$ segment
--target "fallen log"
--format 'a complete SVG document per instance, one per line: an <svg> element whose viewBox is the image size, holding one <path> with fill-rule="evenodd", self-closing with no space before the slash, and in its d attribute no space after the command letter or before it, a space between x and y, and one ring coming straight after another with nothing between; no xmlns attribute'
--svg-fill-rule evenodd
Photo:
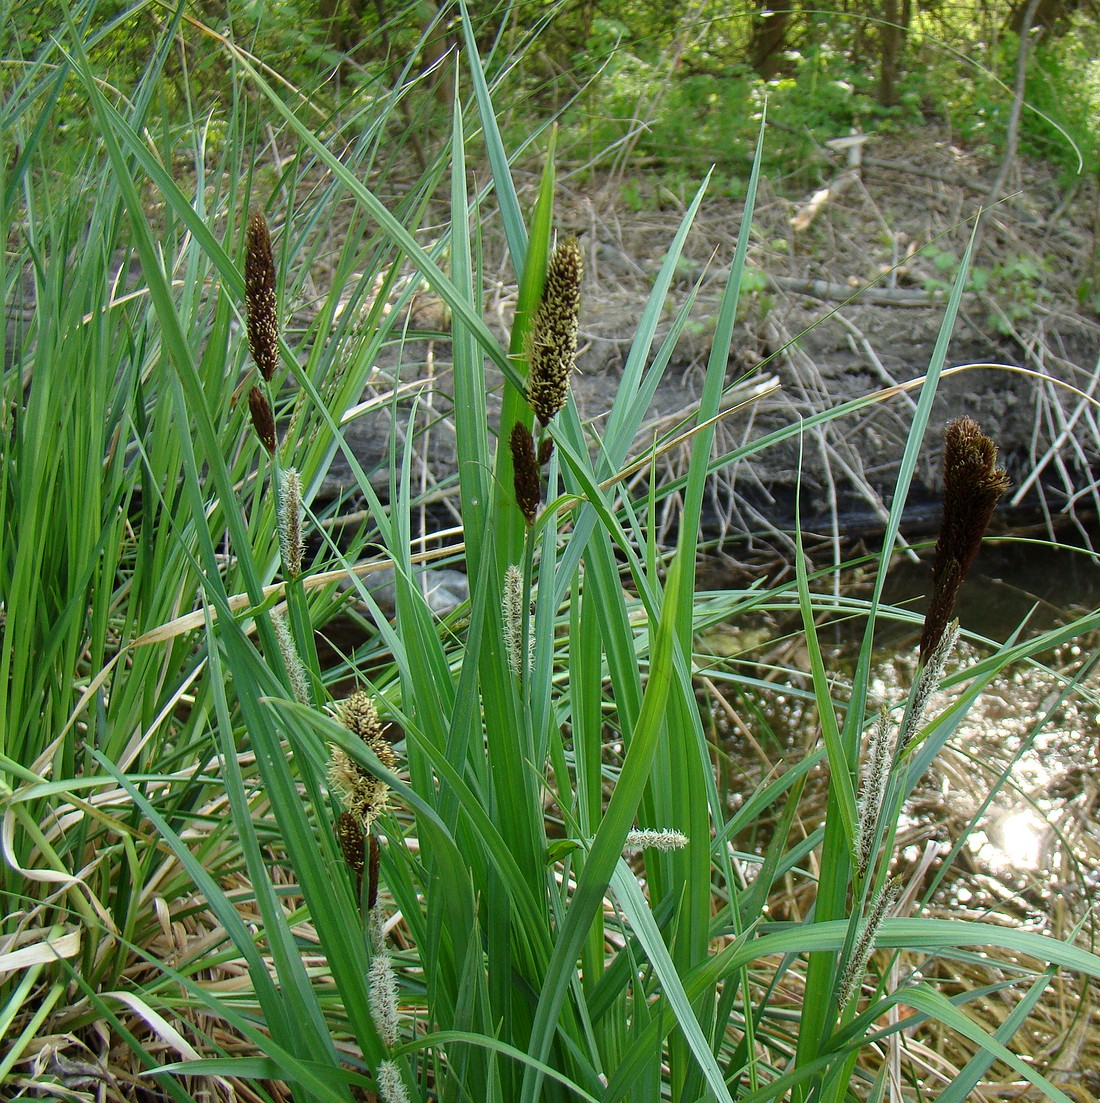
<svg viewBox="0 0 1100 1103"><path fill-rule="evenodd" d="M926 307L945 301L945 293L940 290L927 290L916 288L893 288L868 285L863 286L818 279L778 276L768 276L772 288L790 293L806 295L823 300L845 302L852 300L862 304L902 307Z"/></svg>

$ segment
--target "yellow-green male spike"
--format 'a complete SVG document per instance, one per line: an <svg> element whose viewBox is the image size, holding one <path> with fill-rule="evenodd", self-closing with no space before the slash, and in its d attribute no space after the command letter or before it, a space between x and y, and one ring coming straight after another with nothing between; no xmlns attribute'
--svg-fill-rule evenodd
<svg viewBox="0 0 1100 1103"><path fill-rule="evenodd" d="M575 365L577 343L580 290L583 267L581 252L576 239L570 236L560 243L551 257L540 304L535 313L528 337L527 354L529 367L527 397L531 407L544 427L565 404L568 395L569 379Z"/></svg>

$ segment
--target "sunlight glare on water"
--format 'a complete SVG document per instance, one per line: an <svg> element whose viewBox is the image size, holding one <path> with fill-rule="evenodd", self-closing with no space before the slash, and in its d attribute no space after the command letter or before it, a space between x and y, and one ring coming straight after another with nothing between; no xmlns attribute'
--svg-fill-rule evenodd
<svg viewBox="0 0 1100 1103"><path fill-rule="evenodd" d="M995 859L1001 864L1021 870L1036 870L1040 867L1045 833L1045 823L1031 808L1024 808L1009 815L1000 821L991 832Z"/></svg>

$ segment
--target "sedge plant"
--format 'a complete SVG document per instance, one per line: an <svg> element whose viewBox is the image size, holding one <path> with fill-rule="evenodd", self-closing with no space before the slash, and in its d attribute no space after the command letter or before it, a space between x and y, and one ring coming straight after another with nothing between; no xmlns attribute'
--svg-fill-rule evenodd
<svg viewBox="0 0 1100 1103"><path fill-rule="evenodd" d="M73 18L26 68L3 109L24 154L4 170L5 224L20 242L22 268L5 258L5 291L31 276L33 316L4 375L3 554L3 925L0 929L0 1011L9 1043L0 1070L18 1089L43 1076L63 1087L76 1061L121 1064L176 1100L198 1099L215 1083L234 1098L535 1101L883 1099L887 1049L933 1021L973 1045L973 1058L941 1099L963 1099L998 1059L1054 1100L1070 1097L1011 1047L1013 1034L1059 970L1098 977L1100 959L1079 944L987 921L929 917L893 877L894 837L906 800L995 672L1098 627L1095 614L949 675L951 600L985 528L971 517L936 576L936 619L909 696L876 721L869 686L876 623L905 613L882 605L882 589L963 290L965 260L922 384L870 602L825 594L800 551L794 586L698 595L695 574L708 475L814 426L790 425L723 457L714 454L759 175L762 127L698 407L677 438L692 451L686 476L632 500L625 475L655 461L663 441L637 450L638 433L689 316L690 301L659 338L663 309L707 185L701 184L663 256L627 359L598 430L582 420L568 390L584 296L582 248L555 224L554 131L536 135L543 171L529 210L521 200L495 108L512 58L486 54L465 7L456 8L461 46L448 140L399 205L384 203L369 170L393 134L396 97L379 97L347 149L248 52L218 38L235 93L226 136L189 114L185 139L156 115L158 81L178 35L202 35L178 6L132 93L116 97L97 74L97 37ZM799 610L818 725L803 752L728 805L699 678L746 685L752 678L701 653L700 630L758 607ZM414 530L418 362L400 317L424 284L449 309L455 463L450 485L463 523L460 537L428 552ZM967 1008L985 992L942 993L928 963L975 952L1011 962L1019 1014L990 1031ZM73 85L100 139L63 194L51 188L40 109ZM347 423L386 354L397 360L380 401L395 443L385 464L368 472L347 442ZM507 334L486 325L483 229L493 213L519 290ZM818 617L839 612L867 623L849 695L839 700L818 639ZM455 614L437 616L421 587L429 559L463 566L470 598ZM341 220L333 281L300 330L289 323L313 286L306 276L333 218ZM366 506L351 532L317 495L338 452ZM272 126L296 152L270 190L251 167L256 136ZM317 637L351 600L359 638L338 661L324 661ZM793 880L808 885L812 907L796 920L771 918L772 894ZM825 812L803 838L794 829L808 784L827 774ZM656 541L656 506L679 494L679 541L671 552ZM368 577L382 565L393 572L395 613L387 616ZM738 849L754 822L774 813L777 827L757 854ZM420 232L433 196L443 192L451 216L444 232ZM966 687L953 706L933 711L927 681ZM872 393L814 419L847 417L884 399ZM992 457L981 431L964 426L965 453ZM1001 479L983 460L989 497ZM913 1071L912 1097L933 1098ZM473 157L490 183L473 189Z"/></svg>

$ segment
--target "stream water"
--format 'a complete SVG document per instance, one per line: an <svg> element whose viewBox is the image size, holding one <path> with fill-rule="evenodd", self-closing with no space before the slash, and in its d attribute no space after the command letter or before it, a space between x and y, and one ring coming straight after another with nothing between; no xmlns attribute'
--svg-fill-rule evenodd
<svg viewBox="0 0 1100 1103"><path fill-rule="evenodd" d="M959 596L957 614L964 629L996 641L1004 641L1023 624L1027 635L1042 631L1082 613L1100 608L1100 561L1081 549L1052 547L1047 543L1020 539L1005 538L986 541ZM927 561L917 564L899 557L888 574L885 596L890 603L923 609L932 571Z"/></svg>
<svg viewBox="0 0 1100 1103"><path fill-rule="evenodd" d="M927 906L951 914L992 911L1061 937L1084 915L1100 887L1100 833L1097 829L1100 795L1097 734L1100 729L1100 679L1090 665L1100 643L1100 633L1092 632L1006 668L981 692L904 807L896 857L897 871L924 889L938 882ZM965 632L993 642L1031 638L1100 608L1100 563L1083 551L1005 537L985 544L961 592L956 611ZM796 760L819 741L820 731L808 676L809 665L797 613L770 625L771 638L787 641L765 646L752 675L772 680L774 688L741 692L733 698L740 715L724 733L732 765L732 790L751 791L760 778ZM884 704L897 708L905 700L915 672L920 623L883 618L878 622L868 715ZM849 698L847 686L866 623L860 617L824 626L820 636L836 699L843 709ZM895 556L885 588L884 601L920 613L931 585L930 552L919 565ZM966 672L994 649L980 642L963 642L948 664L947 675L961 675L958 685L932 699L930 717L950 707L971 683ZM806 787L804 830L813 829L815 814L823 815L829 775L822 769ZM866 577L853 586L856 596L870 596ZM1067 692L1066 681L1083 672L1080 685ZM722 651L736 653L727 634ZM757 661L741 651L746 668ZM767 844L765 833L748 846Z"/></svg>

